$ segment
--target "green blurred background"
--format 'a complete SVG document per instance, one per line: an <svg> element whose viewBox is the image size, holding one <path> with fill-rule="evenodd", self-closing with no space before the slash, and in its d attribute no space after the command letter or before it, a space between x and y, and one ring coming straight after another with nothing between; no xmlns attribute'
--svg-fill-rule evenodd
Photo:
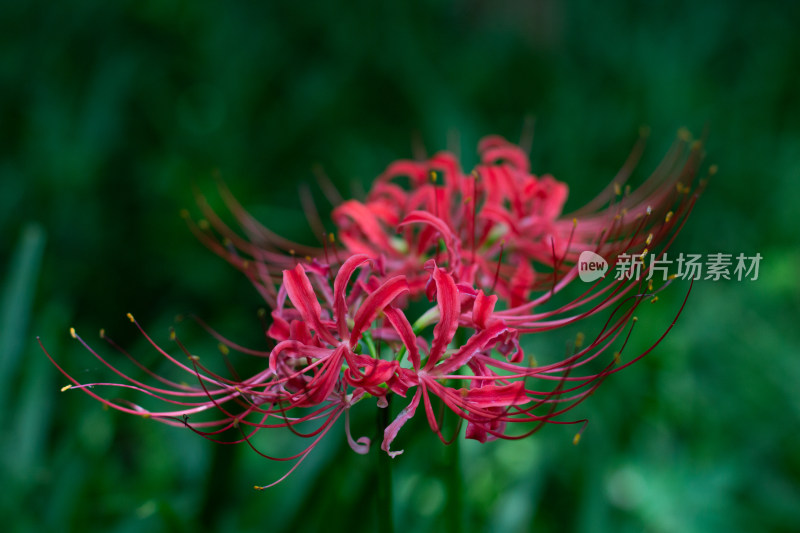
<svg viewBox="0 0 800 533"><path fill-rule="evenodd" d="M757 282L698 282L673 333L645 360L612 378L575 415L591 417L579 447L571 444L574 428L553 426L522 442L461 445L464 514L469 531L630 532L797 531L800 526L800 360L797 355L800 290L797 213L800 206L800 4L793 2L561 2L415 1L383 6L376 2L266 2L76 1L2 2L0 9L0 282L0 512L8 531L374 531L373 460L350 452L339 424L295 474L272 491L254 492L251 486L274 481L287 467L260 458L246 447L219 447L186 431L104 410L84 394L58 392L66 382L44 357L34 337L81 379L96 380L101 366L67 334L71 325L97 346L100 327L146 362L158 359L124 317L129 311L164 344L176 313L194 312L238 342L264 346L255 312L262 303L245 279L193 240L178 212L193 207L193 185L215 197L212 174L217 168L238 198L261 219L291 237L310 241L296 191L301 182L316 186L312 166L320 164L346 197L360 190L393 159L411 156L412 138L433 150L446 148L456 132L465 166L473 165L479 137L493 132L518 140L525 116L537 117L532 156L535 172L550 172L572 187L568 209L581 205L613 177L645 123L653 132L637 179L653 169L680 127L709 132L707 161L720 167L676 245L683 252L763 254ZM394 461L397 524L400 530L437 531L447 522L448 455L420 417L397 440L407 453ZM645 347L670 322L685 285L650 310L634 341ZM563 332L532 342L536 356L560 355L569 334ZM194 328L180 333L196 353L213 355L216 344ZM296 449L284 430L259 439L272 451ZM369 408L355 420L356 434L371 434Z"/></svg>

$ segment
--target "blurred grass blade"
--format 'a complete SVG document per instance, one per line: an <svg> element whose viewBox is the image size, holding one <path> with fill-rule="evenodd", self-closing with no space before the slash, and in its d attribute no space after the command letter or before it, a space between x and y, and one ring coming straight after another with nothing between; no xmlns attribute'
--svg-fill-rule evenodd
<svg viewBox="0 0 800 533"><path fill-rule="evenodd" d="M32 223L25 226L22 231L20 241L12 256L3 290L0 294L0 382L10 384L16 383L18 365L24 352L24 346L28 341L28 327L46 238L43 228L37 223ZM13 387L3 387L3 391L0 395L0 412L5 412L7 395L13 391Z"/></svg>

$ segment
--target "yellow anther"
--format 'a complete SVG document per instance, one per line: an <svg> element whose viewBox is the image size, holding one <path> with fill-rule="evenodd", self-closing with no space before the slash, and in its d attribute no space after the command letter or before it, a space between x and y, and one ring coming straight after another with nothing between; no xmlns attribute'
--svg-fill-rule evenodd
<svg viewBox="0 0 800 533"><path fill-rule="evenodd" d="M296 253L294 249L290 249L289 252L291 256L294 256L295 254Z"/></svg>
<svg viewBox="0 0 800 533"><path fill-rule="evenodd" d="M616 182L614 182L613 185L614 189L614 193L617 195L621 195L621 190L620 185Z"/></svg>
<svg viewBox="0 0 800 533"><path fill-rule="evenodd" d="M151 413L147 412L146 412L142 414L143 419L144 418L147 419L151 418Z"/></svg>
<svg viewBox="0 0 800 533"><path fill-rule="evenodd" d="M638 321L638 317L636 316L635 315L632 319L633 322L637 322Z"/></svg>
<svg viewBox="0 0 800 533"><path fill-rule="evenodd" d="M209 222L205 219L200 219L197 224L200 229L203 230L207 230L211 227L210 226Z"/></svg>
<svg viewBox="0 0 800 533"><path fill-rule="evenodd" d="M311 256L307 255L305 257L306 261L311 262L312 260Z"/></svg>
<svg viewBox="0 0 800 533"><path fill-rule="evenodd" d="M665 222L669 222L672 217L674 213L671 211L670 211L666 214L665 218Z"/></svg>
<svg viewBox="0 0 800 533"><path fill-rule="evenodd" d="M219 343L218 346L219 351L224 355L228 355L229 353L229 347L221 343Z"/></svg>
<svg viewBox="0 0 800 533"><path fill-rule="evenodd" d="M199 361L199 357L196 355L189 355L188 358L190 360L194 362L195 362Z"/></svg>
<svg viewBox="0 0 800 533"><path fill-rule="evenodd" d="M621 352L615 352L614 357L614 363L618 365L621 359Z"/></svg>
<svg viewBox="0 0 800 533"><path fill-rule="evenodd" d="M130 322L134 323L135 321L134 317L133 317L132 313L127 313L127 317L130 321Z"/></svg>
<svg viewBox="0 0 800 533"><path fill-rule="evenodd" d="M336 239L334 233L329 233L328 235L330 243L334 243Z"/></svg>
<svg viewBox="0 0 800 533"><path fill-rule="evenodd" d="M576 336L575 343L575 347L576 349L582 347L583 344L585 339L585 335L581 332L578 332Z"/></svg>
<svg viewBox="0 0 800 533"><path fill-rule="evenodd" d="M668 276L668 279L671 280L677 279L679 277L678 274L672 274Z"/></svg>
<svg viewBox="0 0 800 533"><path fill-rule="evenodd" d="M430 173L430 177L433 183L436 183L438 178L438 175L436 171L431 171Z"/></svg>
<svg viewBox="0 0 800 533"><path fill-rule="evenodd" d="M254 486L254 490L262 491L265 490L265 487L256 485Z"/></svg>
<svg viewBox="0 0 800 533"><path fill-rule="evenodd" d="M573 218L573 227L577 227L577 222L578 224L577 218Z"/></svg>
<svg viewBox="0 0 800 533"><path fill-rule="evenodd" d="M623 208L621 211L621 215L624 216L628 213L628 209L627 208Z"/></svg>
<svg viewBox="0 0 800 533"><path fill-rule="evenodd" d="M472 200L472 197L470 196L468 196L464 198L464 202L465 204L469 204Z"/></svg>
<svg viewBox="0 0 800 533"><path fill-rule="evenodd" d="M77 338L77 335L74 327L70 327L70 329L69 331L72 338Z"/></svg>
<svg viewBox="0 0 800 533"><path fill-rule="evenodd" d="M652 291L653 289L653 281L651 278L648 282L648 291Z"/></svg>
<svg viewBox="0 0 800 533"><path fill-rule="evenodd" d="M174 330L175 329L170 329L169 336L169 337L171 341L175 341L176 339L176 334Z"/></svg>
<svg viewBox="0 0 800 533"><path fill-rule="evenodd" d="M687 142L691 140L691 135L690 131L686 128L685 127L681 127L678 131L678 138L683 141Z"/></svg>
<svg viewBox="0 0 800 533"><path fill-rule="evenodd" d="M105 337L105 331L102 327L99 331L99 336L104 339Z"/></svg>
<svg viewBox="0 0 800 533"><path fill-rule="evenodd" d="M653 234L651 232L646 239L645 244L649 246L651 243L653 238Z"/></svg>
<svg viewBox="0 0 800 533"><path fill-rule="evenodd" d="M582 434L578 433L573 437L573 445L578 445L580 441L581 437L581 435Z"/></svg>
<svg viewBox="0 0 800 533"><path fill-rule="evenodd" d="M650 301L650 303L654 303L658 301L658 296L653 297Z"/></svg>
<svg viewBox="0 0 800 533"><path fill-rule="evenodd" d="M73 385L69 384L65 386L64 386L59 390L62 392L64 392L73 387L71 386Z"/></svg>
<svg viewBox="0 0 800 533"><path fill-rule="evenodd" d="M250 263L251 262L247 260L243 260L241 264L242 269L246 270L247 269L249 268ZM309 260L310 262L310 258L306 258Z"/></svg>
<svg viewBox="0 0 800 533"><path fill-rule="evenodd" d="M693 142L691 148L693 150L699 150L702 146L703 145L702 141L698 140L697 140Z"/></svg>
<svg viewBox="0 0 800 533"><path fill-rule="evenodd" d="M709 167L708 172L708 173L710 176L716 174L718 171L718 166L717 164L713 164Z"/></svg>
<svg viewBox="0 0 800 533"><path fill-rule="evenodd" d="M648 248L645 248L641 254L640 256L642 260L643 259L644 259L647 254L648 254L649 250Z"/></svg>

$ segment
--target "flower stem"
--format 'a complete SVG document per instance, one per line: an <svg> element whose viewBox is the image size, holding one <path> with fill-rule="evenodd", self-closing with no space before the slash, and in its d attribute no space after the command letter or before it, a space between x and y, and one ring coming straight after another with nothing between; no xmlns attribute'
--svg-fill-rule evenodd
<svg viewBox="0 0 800 533"><path fill-rule="evenodd" d="M448 517L447 522L447 530L460 533L464 531L463 516L463 512L462 481L460 455L460 439L456 438L452 444L446 447L446 452L449 457L449 465L451 471L447 478L447 485L448 495L446 516Z"/></svg>
<svg viewBox="0 0 800 533"><path fill-rule="evenodd" d="M464 531L464 527L463 514L464 510L463 497L463 485L460 454L461 440L460 430L461 426L459 419L454 422L456 430L453 441L450 445L445 447L445 457L449 467L450 471L447 477L447 489L448 493L446 514L449 518L447 522L448 531L456 532L460 533ZM466 336L463 328L459 328L456 332L455 337L459 346L463 346L466 342ZM459 369L454 373L460 373Z"/></svg>
<svg viewBox="0 0 800 533"><path fill-rule="evenodd" d="M445 483L447 494L444 516L447 517L443 525L446 532L463 533L465 529L464 519L463 484L461 468L460 445L460 439L457 434L452 443L444 447L444 461Z"/></svg>
<svg viewBox="0 0 800 533"><path fill-rule="evenodd" d="M390 415L391 397L387 396L388 405L384 408L377 408L377 435L376 442L378 487L376 495L377 499L377 509L378 531L385 533L394 533L393 515L392 508L393 503L392 490L392 482L391 457L379 447L382 441L384 430L390 423Z"/></svg>

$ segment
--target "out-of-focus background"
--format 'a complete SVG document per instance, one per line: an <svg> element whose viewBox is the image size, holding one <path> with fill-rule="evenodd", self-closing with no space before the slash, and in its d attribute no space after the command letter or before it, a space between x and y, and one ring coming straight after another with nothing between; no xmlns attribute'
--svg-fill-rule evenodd
<svg viewBox="0 0 800 533"><path fill-rule="evenodd" d="M575 414L591 418L580 445L572 446L574 428L550 427L521 442L461 445L463 516L469 531L699 532L796 531L800 522L800 335L797 328L800 281L797 214L800 207L800 6L791 2L482 1L368 2L266 2L72 1L3 2L0 12L0 509L5 531L237 531L372 531L375 525L373 462L348 450L341 426L333 429L301 468L278 488L258 493L251 486L274 481L288 467L262 459L245 446L220 447L179 429L105 410L83 393L58 391L66 382L44 356L35 338L80 379L92 380L102 365L67 334L71 325L100 349L99 328L146 362L159 359L124 316L132 311L156 340L165 344L176 314L193 312L241 343L264 346L256 310L263 304L246 279L194 240L179 216L180 208L194 209L193 186L219 205L212 175L218 171L244 205L261 220L291 237L309 241L297 189L309 183L323 213L328 211L312 171L318 164L346 197L357 193L392 160L411 156L413 141L435 150L458 145L466 168L474 164L477 139L492 132L518 140L526 117L536 117L532 168L570 183L569 209L587 201L615 175L644 124L652 131L637 180L654 168L681 127L709 132L706 163L720 167L676 244L676 251L763 255L758 281L696 282L687 309L668 338L645 360L608 380ZM451 458L420 417L397 440L407 453L394 461L395 510L399 530L438 531L452 519L447 492ZM636 329L642 347L670 322L687 286L678 284ZM188 327L184 339L197 353L214 355L216 342ZM275 451L294 449L292 436L283 431L261 437ZM535 350L562 352L567 338L557 334L535 341ZM370 433L363 416L355 432Z"/></svg>

